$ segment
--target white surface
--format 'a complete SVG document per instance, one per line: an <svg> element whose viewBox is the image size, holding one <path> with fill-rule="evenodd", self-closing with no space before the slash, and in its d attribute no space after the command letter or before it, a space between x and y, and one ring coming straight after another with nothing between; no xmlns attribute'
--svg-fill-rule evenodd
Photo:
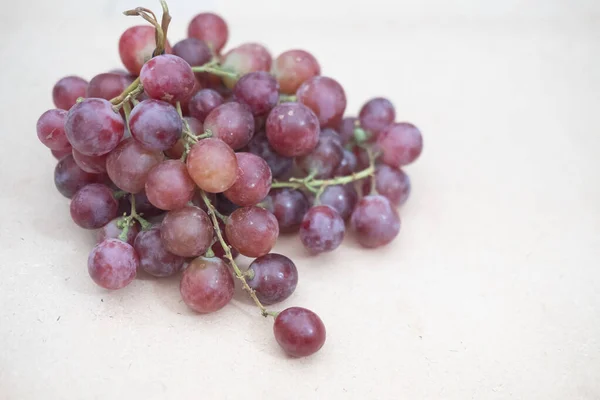
<svg viewBox="0 0 600 400"><path fill-rule="evenodd" d="M276 250L291 256L300 268L300 281L296 294L281 306L300 305L315 310L329 329L326 345L316 356L298 361L285 358L272 337L270 321L262 319L242 296L215 315L196 316L180 302L177 279L165 281L138 280L125 290L112 293L101 291L87 276L86 261L94 236L77 228L69 219L68 202L55 191L52 179L54 160L35 137L35 119L52 105L50 91L57 78L74 72L87 78L120 65L116 44L121 31L138 21L117 14L135 1L85 1L16 1L3 5L0 47L1 178L0 387L0 399L240 399L506 399L600 399L600 139L597 116L600 105L600 3L593 1L412 1L290 2L286 1L170 2L174 14L171 43L183 38L189 19L206 4L226 17L231 27L230 45L248 41L265 42L274 54L295 46L315 53L326 74L339 80L347 89L350 115L369 97L385 94L395 103L399 119L415 122L424 132L425 148L421 160L407 168L414 185L410 200L401 210L403 224L400 236L392 246L374 252L358 248L350 237L341 251L316 258L306 256L296 238L281 239ZM139 4L158 10L158 2Z"/></svg>

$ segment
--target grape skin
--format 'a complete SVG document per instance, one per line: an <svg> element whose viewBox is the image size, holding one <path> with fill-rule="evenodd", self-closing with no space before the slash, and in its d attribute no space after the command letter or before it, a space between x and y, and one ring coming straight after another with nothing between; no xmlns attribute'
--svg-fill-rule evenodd
<svg viewBox="0 0 600 400"><path fill-rule="evenodd" d="M106 172L106 160L109 155L95 156L90 156L80 153L76 149L72 149L72 154L74 160L81 169L89 173L99 174Z"/></svg>
<svg viewBox="0 0 600 400"><path fill-rule="evenodd" d="M325 130L321 132L317 145L313 151L304 156L296 158L296 163L301 170L307 174L314 173L316 178L320 179L324 179L332 177L336 169L341 162L344 156L344 151L339 138L336 133L335 136L328 136L324 134Z"/></svg>
<svg viewBox="0 0 600 400"><path fill-rule="evenodd" d="M65 110L69 110L76 102L79 97L86 97L88 82L82 78L75 76L67 76L62 78L54 85L52 93L53 101L57 108Z"/></svg>
<svg viewBox="0 0 600 400"><path fill-rule="evenodd" d="M202 89L193 95L188 104L188 108L190 115L199 121L204 122L209 113L219 106L224 103L224 99L217 91L210 89Z"/></svg>
<svg viewBox="0 0 600 400"><path fill-rule="evenodd" d="M186 61L179 57L168 54L151 58L142 68L140 74L140 80L146 94L151 98L168 102L173 103L187 99L192 95L196 83L196 79L190 65Z"/></svg>
<svg viewBox="0 0 600 400"><path fill-rule="evenodd" d="M121 36L119 42L119 53L121 60L128 71L134 75L139 75L143 65L151 58L156 47L155 28L151 26L143 25L139 25L128 28ZM169 42L165 40L165 51L169 53L171 49Z"/></svg>
<svg viewBox="0 0 600 400"><path fill-rule="evenodd" d="M199 257L194 259L184 271L180 285L180 290L183 301L193 310L199 313L211 313L219 310L229 303L233 297L234 293L234 281L231 273L222 259L215 257L210 258L204 257Z"/></svg>
<svg viewBox="0 0 600 400"><path fill-rule="evenodd" d="M101 98L106 100L110 100L120 95L133 81L133 80L130 76L116 73L101 73L103 74L96 75L90 82L87 88L86 97L89 98Z"/></svg>
<svg viewBox="0 0 600 400"><path fill-rule="evenodd" d="M209 218L205 211L195 206L187 206L180 209L168 212L163 220L160 228L162 241L166 249L173 254L184 257L194 257L203 254L211 246L214 232Z"/></svg>
<svg viewBox="0 0 600 400"><path fill-rule="evenodd" d="M263 131L257 133L248 144L247 151L264 159L267 163L271 171L273 178L283 178L291 172L293 165L293 158L282 156L276 152L269 143L265 132Z"/></svg>
<svg viewBox="0 0 600 400"><path fill-rule="evenodd" d="M172 210L182 208L193 198L195 190L195 185L188 173L185 164L179 160L166 160L155 166L149 173L145 185L145 192L151 204L160 209L165 210Z"/></svg>
<svg viewBox="0 0 600 400"><path fill-rule="evenodd" d="M194 181L201 189L211 193L220 193L231 187L237 178L238 166L234 151L226 143L221 140L214 138L207 138L200 141L192 146L187 158L186 163L189 174Z"/></svg>
<svg viewBox="0 0 600 400"><path fill-rule="evenodd" d="M268 305L283 301L289 297L294 291L297 285L298 279L298 272L296 266L288 257L274 253L270 253L257 258L249 266L248 271L252 274L252 278L247 280L248 285L255 290L257 298L264 304Z"/></svg>
<svg viewBox="0 0 600 400"><path fill-rule="evenodd" d="M252 206L238 209L233 212L227 220L226 225L226 233L231 245L237 249L242 254L249 257L259 257L268 253L273 247L279 235L278 223L275 217L270 212L258 207Z"/></svg>
<svg viewBox="0 0 600 400"><path fill-rule="evenodd" d="M279 313L275 320L273 328L275 338L278 343L287 354L293 357L304 357L315 353L324 345L326 338L326 329L321 319L313 312L307 309L299 307L290 307Z"/></svg>
<svg viewBox="0 0 600 400"><path fill-rule="evenodd" d="M268 112L276 106L279 100L279 85L273 76L266 72L262 71L248 73L238 80L233 89L234 96L237 101L248 106L254 116L263 116L268 114Z"/></svg>
<svg viewBox="0 0 600 400"><path fill-rule="evenodd" d="M150 149L162 151L167 150L173 146L181 136L183 127L182 120L177 111L172 105L166 102L158 100L149 99L143 101L134 107L130 115L129 124L131 135L146 147Z"/></svg>
<svg viewBox="0 0 600 400"><path fill-rule="evenodd" d="M336 210L342 218L343 220L347 220L351 215L358 201L358 193L352 184L345 185L336 185L328 186L322 193L319 198L319 203L325 205L329 206Z"/></svg>
<svg viewBox="0 0 600 400"><path fill-rule="evenodd" d="M137 193L143 190L149 173L152 168L160 163L164 158L162 153L148 149L132 138L128 138L120 143L114 151L109 154L106 164L108 174L113 183L120 189L130 193Z"/></svg>
<svg viewBox="0 0 600 400"><path fill-rule="evenodd" d="M137 236L133 245L135 250L139 257L141 269L153 276L160 277L166 277L174 275L182 269L185 261L185 257L181 257L169 252L165 247L161 239L160 230L158 226L151 229L140 232Z"/></svg>
<svg viewBox="0 0 600 400"><path fill-rule="evenodd" d="M204 130L211 132L213 137L221 140L227 144L234 150L239 150L248 144L254 134L254 120L252 115L248 109L240 103L234 102L228 102L217 107L210 112L204 121Z"/></svg>
<svg viewBox="0 0 600 400"><path fill-rule="evenodd" d="M102 184L93 183L83 187L75 193L70 204L70 211L72 219L76 224L85 229L97 229L102 227L108 223L117 216L118 204L111 191L108 187Z"/></svg>
<svg viewBox="0 0 600 400"><path fill-rule="evenodd" d="M319 122L315 114L307 107L299 103L285 103L277 106L272 110L267 119L266 124L266 133L269 143L278 154L288 157L293 157L305 155L311 152L316 146L318 142L320 133Z"/></svg>
<svg viewBox="0 0 600 400"><path fill-rule="evenodd" d="M64 150L51 150L51 154L58 160L60 160L66 156L72 154L72 147L70 146Z"/></svg>
<svg viewBox="0 0 600 400"><path fill-rule="evenodd" d="M54 173L54 178L55 186L62 195L68 198L72 198L77 191L86 185L100 182L102 178L100 175L88 173L81 169L76 163L72 155L66 155L56 165Z"/></svg>
<svg viewBox="0 0 600 400"><path fill-rule="evenodd" d="M313 55L303 50L289 50L279 55L273 63L272 72L280 85L282 93L290 95L294 94L302 83L311 78L320 74L320 66Z"/></svg>
<svg viewBox="0 0 600 400"><path fill-rule="evenodd" d="M349 150L344 149L342 161L337 166L332 176L338 177L350 175L357 171L357 159L353 152Z"/></svg>
<svg viewBox="0 0 600 400"><path fill-rule="evenodd" d="M211 61L212 57L211 51L208 45L204 41L194 38L187 38L180 41L173 46L173 54L183 59L191 66L201 66Z"/></svg>
<svg viewBox="0 0 600 400"><path fill-rule="evenodd" d="M381 131L377 138L376 147L381 153L381 161L390 166L396 168L412 163L418 158L422 151L423 145L423 141L421 133L418 128L409 123L394 123Z"/></svg>
<svg viewBox="0 0 600 400"><path fill-rule="evenodd" d="M385 196L393 205L397 207L405 203L410 194L411 188L410 178L405 172L400 169L397 169L384 164L377 165L374 177L375 181L375 190L381 195ZM368 194L371 189L371 183L370 179L366 179L363 185L363 193Z"/></svg>
<svg viewBox="0 0 600 400"><path fill-rule="evenodd" d="M337 129L337 133L338 132L342 141L342 146L347 144L354 139L354 131L359 121L357 117L347 117L342 119Z"/></svg>
<svg viewBox="0 0 600 400"><path fill-rule="evenodd" d="M188 27L188 37L198 39L204 41L217 55L226 43L228 38L228 28L226 22L221 17L216 14L207 12L196 15L191 21Z"/></svg>
<svg viewBox="0 0 600 400"><path fill-rule="evenodd" d="M370 100L364 104L360 111L359 116L361 127L376 136L382 130L394 122L395 118L395 110L393 104L387 99L379 97Z"/></svg>
<svg viewBox="0 0 600 400"><path fill-rule="evenodd" d="M88 258L88 270L89 274L95 283L104 288L112 290L120 289L128 285L134 280L139 263L138 257L132 246L124 242L117 239L108 239L96 245L91 252Z"/></svg>
<svg viewBox="0 0 600 400"><path fill-rule="evenodd" d="M370 195L364 197L359 201L352 214L351 219L351 227L355 232L358 243L367 248L374 248L383 246L389 243L398 235L400 228L400 219L397 212L386 197L379 195Z"/></svg>
<svg viewBox="0 0 600 400"><path fill-rule="evenodd" d="M52 109L43 113L37 121L36 128L38 138L44 145L52 150L63 151L72 147L68 140L65 131L65 124L68 113L64 110L58 109Z"/></svg>
<svg viewBox="0 0 600 400"><path fill-rule="evenodd" d="M262 45L255 43L245 43L231 50L223 56L221 66L226 70L236 73L240 76L253 72L260 71L270 72L272 62L272 58L268 50ZM222 80L228 88L233 88L236 82L234 78L226 77Z"/></svg>
<svg viewBox="0 0 600 400"><path fill-rule="evenodd" d="M325 127L335 128L339 126L346 107L346 96L343 88L338 82L331 78L321 76L317 76L308 80L301 85L297 91L296 95L299 102L312 109L318 118L321 128L327 128Z"/></svg>
<svg viewBox="0 0 600 400"><path fill-rule="evenodd" d="M272 177L270 169L267 163L261 158L253 154L241 152L236 154L238 166L238 172L236 180L232 186L222 194L238 206L248 206L257 204L266 197L269 192L271 187Z"/></svg>
<svg viewBox="0 0 600 400"><path fill-rule="evenodd" d="M120 217L112 220L97 231L97 243L100 243L107 239L118 239L123 230L118 227L118 222L123 219ZM128 228L125 242L131 245L133 245L136 238L140 231L140 226L138 222L134 220L134 223Z"/></svg>
<svg viewBox="0 0 600 400"><path fill-rule="evenodd" d="M310 208L304 217L300 226L299 235L300 239L305 247L311 252L315 254L334 250L342 243L345 232L345 226L342 218L335 209L326 205L318 205Z"/></svg>
<svg viewBox="0 0 600 400"><path fill-rule="evenodd" d="M301 191L293 189L283 188L270 191L272 192L269 195L271 206L271 211L277 220L280 232L289 233L298 231L301 222L309 207L309 202L306 196Z"/></svg>

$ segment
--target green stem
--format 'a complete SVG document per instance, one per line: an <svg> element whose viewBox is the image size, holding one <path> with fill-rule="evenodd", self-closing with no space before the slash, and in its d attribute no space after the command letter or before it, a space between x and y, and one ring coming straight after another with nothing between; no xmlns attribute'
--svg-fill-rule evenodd
<svg viewBox="0 0 600 400"><path fill-rule="evenodd" d="M195 72L205 72L221 77L231 78L236 80L239 78L239 74L229 71L225 70L218 66L213 63L215 62L210 62L201 66L195 66L191 68Z"/></svg>
<svg viewBox="0 0 600 400"><path fill-rule="evenodd" d="M261 312L262 316L266 317L275 314L266 309L266 308L257 297L255 292L248 284L244 275L235 262L229 246L225 241L222 234L217 217L217 211L204 191L201 191L201 195L212 221L213 227L220 243L225 252L225 256L229 262L234 271L236 278L240 280L244 289L246 290Z"/></svg>
<svg viewBox="0 0 600 400"><path fill-rule="evenodd" d="M316 189L316 193L319 194L320 190L332 185L343 185L363 179L373 175L375 168L372 162L371 165L365 169L347 176L333 178L331 179L302 179L292 178L288 181L280 182L273 182L270 188L291 188L295 189L306 188L312 191Z"/></svg>
<svg viewBox="0 0 600 400"><path fill-rule="evenodd" d="M280 94L279 98L279 102L281 103L288 102L295 102L297 101L297 97L296 95L292 95Z"/></svg>
<svg viewBox="0 0 600 400"><path fill-rule="evenodd" d="M117 110L121 108L126 98L133 92L137 90L141 91L133 96L133 97L137 96L143 89L141 89L140 78L138 77L118 96L109 101L116 107L118 107Z"/></svg>

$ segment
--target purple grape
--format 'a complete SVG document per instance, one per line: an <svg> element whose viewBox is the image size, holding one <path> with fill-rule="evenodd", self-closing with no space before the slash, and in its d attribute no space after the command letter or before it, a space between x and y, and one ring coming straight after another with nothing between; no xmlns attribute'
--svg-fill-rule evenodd
<svg viewBox="0 0 600 400"><path fill-rule="evenodd" d="M376 166L375 177L375 188L378 193L388 199L393 206L399 206L405 203L409 196L411 188L410 179L406 173L400 169L397 169L384 164L381 164ZM370 193L371 189L371 183L370 179L366 179L363 185L363 193L366 194Z"/></svg>
<svg viewBox="0 0 600 400"><path fill-rule="evenodd" d="M123 218L119 217L112 220L97 231L97 243L100 243L107 239L118 239L124 229L119 228L118 223ZM136 221L128 228L125 242L126 242L132 246L136 237L140 231L140 225Z"/></svg>
<svg viewBox="0 0 600 400"><path fill-rule="evenodd" d="M82 187L73 197L70 206L71 217L76 224L85 229L97 229L102 227L108 223L117 216L118 204L116 200L113 196L112 190L105 185L94 183Z"/></svg>
<svg viewBox="0 0 600 400"><path fill-rule="evenodd" d="M37 122L36 127L38 139L47 147L53 150L66 150L71 148L71 145L68 140L65 131L65 122L68 114L67 111L59 109L53 109L47 111L41 115Z"/></svg>
<svg viewBox="0 0 600 400"><path fill-rule="evenodd" d="M298 231L301 222L309 207L309 202L306 196L301 191L293 189L284 188L272 190L270 194L272 213L276 218L278 222L279 228L282 233L289 233Z"/></svg>
<svg viewBox="0 0 600 400"><path fill-rule="evenodd" d="M234 102L225 103L211 111L204 121L204 129L211 132L214 138L220 139L230 146L234 150L238 150L246 146L254 134L254 120L252 115L244 105Z"/></svg>
<svg viewBox="0 0 600 400"><path fill-rule="evenodd" d="M338 82L331 78L320 76L316 76L303 83L299 88L296 94L299 102L307 106L315 113L318 118L321 128L329 127L334 128L339 126L346 107L346 96L343 88Z"/></svg>
<svg viewBox="0 0 600 400"><path fill-rule="evenodd" d="M358 242L363 246L369 248L374 248L386 245L392 241L399 233L401 223L397 212L392 206L386 197L379 195L369 195L360 200L352 214L351 219L351 227L355 231Z"/></svg>
<svg viewBox="0 0 600 400"><path fill-rule="evenodd" d="M166 277L171 276L179 272L183 267L186 258L181 257L169 252L165 247L161 239L160 231L159 227L153 227L152 229L139 233L136 238L133 246L139 257L140 263L140 267L146 272L157 277Z"/></svg>
<svg viewBox="0 0 600 400"><path fill-rule="evenodd" d="M376 136L382 130L393 123L395 119L395 110L393 104L388 99L382 98L374 98L365 103L361 109L359 115L361 127Z"/></svg>
<svg viewBox="0 0 600 400"><path fill-rule="evenodd" d="M307 174L315 173L315 178L324 179L332 177L334 172L344 157L344 150L340 143L339 137L329 134L322 134L326 131L322 131L315 149L307 155L296 158L296 162L299 168Z"/></svg>
<svg viewBox="0 0 600 400"><path fill-rule="evenodd" d="M423 141L421 133L418 128L409 123L394 123L381 131L377 138L376 146L381 153L381 161L390 166L396 168L412 163L418 158L422 151L423 145Z"/></svg>
<svg viewBox="0 0 600 400"><path fill-rule="evenodd" d="M277 106L272 110L267 119L266 124L266 134L269 142L276 152L287 157L294 157L309 154L317 145L320 133L319 122L315 114L307 107L299 103L285 103Z"/></svg>
<svg viewBox="0 0 600 400"><path fill-rule="evenodd" d="M120 289L126 286L134 280L139 263L139 259L132 246L125 242L115 239L108 239L96 245L89 255L88 262L88 270L89 274L96 284L104 288L113 290Z"/></svg>
<svg viewBox="0 0 600 400"><path fill-rule="evenodd" d="M273 328L275 337L278 343L287 354L293 357L304 357L315 353L324 345L326 338L326 329L321 319L313 312L307 309L299 307L292 307L286 309L279 313L275 320Z"/></svg>
<svg viewBox="0 0 600 400"><path fill-rule="evenodd" d="M210 89L201 89L190 98L188 105L188 109L191 116L203 123L212 110L224 103L224 99L217 91ZM199 132L196 134L200 134L203 132Z"/></svg>
<svg viewBox="0 0 600 400"><path fill-rule="evenodd" d="M279 85L273 76L267 72L261 71L249 73L240 78L235 85L233 91L235 99L241 103L247 105L254 116L262 116L266 114L277 105L279 98Z"/></svg>
<svg viewBox="0 0 600 400"><path fill-rule="evenodd" d="M57 189L62 195L68 198L72 198L77 191L88 184L101 182L102 176L86 172L77 165L72 155L65 155L58 163L55 168L54 175L54 181Z"/></svg>
<svg viewBox="0 0 600 400"><path fill-rule="evenodd" d="M271 170L273 178L282 178L291 173L293 165L293 159L291 158L280 155L272 148L267 139L265 132L263 131L256 134L248 144L248 151L264 159Z"/></svg>
<svg viewBox="0 0 600 400"><path fill-rule="evenodd" d="M329 206L335 209L339 214L343 220L347 220L351 215L358 201L358 193L352 184L345 185L335 185L326 187L322 194L320 195L319 200L320 204Z"/></svg>
<svg viewBox="0 0 600 400"><path fill-rule="evenodd" d="M86 97L86 93L88 82L80 77L74 76L68 76L63 78L62 78L57 82L53 88L52 94L54 103L57 108L65 110L69 110L76 102L79 97Z"/></svg>
<svg viewBox="0 0 600 400"><path fill-rule="evenodd" d="M131 135L148 149L163 151L167 150L173 146L181 136L183 127L182 120L177 111L172 105L163 101L150 99L143 101L134 107L130 115L129 124Z"/></svg>
<svg viewBox="0 0 600 400"><path fill-rule="evenodd" d="M257 298L264 304L268 305L283 301L289 297L294 291L297 285L298 279L298 272L296 266L289 258L279 254L274 253L270 253L255 259L248 268L251 278L247 280L248 285L255 290Z"/></svg>
<svg viewBox="0 0 600 400"><path fill-rule="evenodd" d="M318 253L331 251L337 248L342 243L345 232L345 225L342 218L335 209L326 205L312 206L305 215L300 226L299 235L304 246L313 253Z"/></svg>

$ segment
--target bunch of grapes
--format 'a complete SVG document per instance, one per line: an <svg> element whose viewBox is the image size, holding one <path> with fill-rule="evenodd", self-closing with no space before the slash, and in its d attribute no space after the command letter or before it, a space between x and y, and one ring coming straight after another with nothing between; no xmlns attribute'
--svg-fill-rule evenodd
<svg viewBox="0 0 600 400"><path fill-rule="evenodd" d="M399 233L400 219L396 209L409 197L410 181L402 167L415 161L423 147L421 132L411 124L397 121L393 104L383 97L366 101L357 117L345 117L346 93L335 79L321 75L321 68L314 56L303 50L288 50L273 60L265 46L249 42L222 53L228 38L228 27L223 19L212 13L200 13L189 23L188 37L171 47L166 38L171 17L164 2L161 22L149 9L137 8L124 14L141 16L152 25L135 26L126 30L119 40L119 54L127 71L113 71L95 76L90 82L75 76L64 77L52 89L55 108L44 113L37 122L38 138L59 159L54 176L58 192L71 199L70 210L73 221L82 228L98 230L98 242L89 255L88 270L93 281L105 289L120 289L128 285L141 270L158 278L181 274L180 292L184 302L197 313L212 313L227 305L233 298L236 277L265 317L274 316L274 336L286 353L299 358L317 352L325 342L325 326L316 313L295 306L276 313L266 308L291 296L298 283L298 268L288 257L271 252L280 234L298 232L301 243L311 253L331 252L341 245L347 228L353 230L360 245L371 249L390 243ZM239 253L255 259L246 270L241 270L234 260Z"/></svg>

